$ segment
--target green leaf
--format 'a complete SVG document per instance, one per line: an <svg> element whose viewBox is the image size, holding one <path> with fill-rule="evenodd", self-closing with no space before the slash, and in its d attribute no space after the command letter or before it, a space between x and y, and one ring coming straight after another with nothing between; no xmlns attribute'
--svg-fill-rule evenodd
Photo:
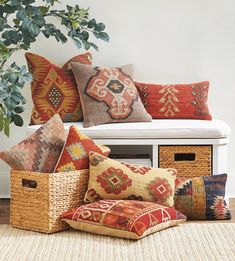
<svg viewBox="0 0 235 261"><path fill-rule="evenodd" d="M16 6L21 5L21 1L19 0L11 0L10 3L11 6Z"/></svg>
<svg viewBox="0 0 235 261"><path fill-rule="evenodd" d="M99 23L95 26L95 30L99 32L100 32L104 30L105 30L105 24L103 23Z"/></svg>
<svg viewBox="0 0 235 261"><path fill-rule="evenodd" d="M8 138L10 134L10 126L11 118L10 117L6 117L5 119L4 117L4 133Z"/></svg>
<svg viewBox="0 0 235 261"><path fill-rule="evenodd" d="M15 103L20 103L21 102L23 97L21 93L17 92L12 92L11 95L11 99L15 101Z"/></svg>
<svg viewBox="0 0 235 261"><path fill-rule="evenodd" d="M44 16L46 15L50 8L50 6L46 7L47 6L40 6L38 7L40 11L40 13L43 17Z"/></svg>
<svg viewBox="0 0 235 261"><path fill-rule="evenodd" d="M24 107L22 106L18 106L14 108L14 112L16 113L20 113L19 114L23 112L24 112Z"/></svg>
<svg viewBox="0 0 235 261"><path fill-rule="evenodd" d="M97 24L95 19L91 19L88 23L88 28L93 29L91 28L95 28L96 24Z"/></svg>
<svg viewBox="0 0 235 261"><path fill-rule="evenodd" d="M5 28L7 21L5 18L1 17L0 18L0 31L3 31L4 27Z"/></svg>
<svg viewBox="0 0 235 261"><path fill-rule="evenodd" d="M17 9L13 6L8 5L10 4L4 4L4 5L3 9L5 13L9 14L14 13Z"/></svg>
<svg viewBox="0 0 235 261"><path fill-rule="evenodd" d="M99 33L95 31L93 31L94 36L98 39L100 38L100 33Z"/></svg>
<svg viewBox="0 0 235 261"><path fill-rule="evenodd" d="M28 5L34 3L36 1L34 0L21 0L24 5Z"/></svg>
<svg viewBox="0 0 235 261"><path fill-rule="evenodd" d="M94 43L90 43L90 47L91 46L97 51L99 51L99 47L95 44Z"/></svg>
<svg viewBox="0 0 235 261"><path fill-rule="evenodd" d="M11 83L15 83L16 82L18 78L16 74L11 74L9 78L8 79L9 82Z"/></svg>
<svg viewBox="0 0 235 261"><path fill-rule="evenodd" d="M18 26L20 24L20 20L18 19L13 19L14 24Z"/></svg>
<svg viewBox="0 0 235 261"><path fill-rule="evenodd" d="M87 31L83 31L82 34L82 38L87 41L89 37L89 33Z"/></svg>
<svg viewBox="0 0 235 261"><path fill-rule="evenodd" d="M16 18L22 21L27 17L25 10L19 10L18 12L17 10L16 17Z"/></svg>
<svg viewBox="0 0 235 261"><path fill-rule="evenodd" d="M62 43L66 43L67 41L67 40L66 36L62 33L58 33L58 37Z"/></svg>
<svg viewBox="0 0 235 261"><path fill-rule="evenodd" d="M15 110L13 109L19 104L17 103L9 97L10 98L7 98L4 102L5 107L10 111L11 111Z"/></svg>
<svg viewBox="0 0 235 261"><path fill-rule="evenodd" d="M82 42L86 51L87 50L90 48L90 43L88 41L84 40Z"/></svg>
<svg viewBox="0 0 235 261"><path fill-rule="evenodd" d="M22 28L30 33L31 37L35 37L40 33L40 29L39 28L37 24L36 26L35 22L34 24L30 18L26 17L23 21L22 24Z"/></svg>
<svg viewBox="0 0 235 261"><path fill-rule="evenodd" d="M109 35L105 32L100 32L99 34L99 38L103 40L104 41L109 42Z"/></svg>
<svg viewBox="0 0 235 261"><path fill-rule="evenodd" d="M77 48L80 49L82 45L81 41L79 39L75 38L73 38L73 40Z"/></svg>
<svg viewBox="0 0 235 261"><path fill-rule="evenodd" d="M3 130L4 126L4 115L0 106L0 132Z"/></svg>
<svg viewBox="0 0 235 261"><path fill-rule="evenodd" d="M39 15L35 15L32 17L32 21L37 25L40 27L41 27L45 24L45 20L44 17L43 17Z"/></svg>
<svg viewBox="0 0 235 261"><path fill-rule="evenodd" d="M22 127L23 125L23 120L21 116L17 114L14 114L13 121L16 126Z"/></svg>

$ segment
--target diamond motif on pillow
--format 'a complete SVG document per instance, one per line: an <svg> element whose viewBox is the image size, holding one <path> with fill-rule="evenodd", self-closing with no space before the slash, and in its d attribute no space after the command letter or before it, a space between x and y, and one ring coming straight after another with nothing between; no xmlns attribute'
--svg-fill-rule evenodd
<svg viewBox="0 0 235 261"><path fill-rule="evenodd" d="M153 180L147 185L147 188L149 192L153 198L153 199L158 200L163 204L164 203L166 198L171 195L173 191L168 182L168 180L163 178L158 177Z"/></svg>
<svg viewBox="0 0 235 261"><path fill-rule="evenodd" d="M26 53L25 55L29 69L29 70L33 75L33 81L31 85L32 93L32 97L34 105L31 118L31 124L40 124L44 123L50 119L54 114L58 113L61 117L64 122L71 121L76 121L81 120L82 116L82 112L80 100L75 80L72 71L68 67L68 62L62 68L57 66L46 59L42 56L30 53ZM76 56L72 58L69 62L75 61L86 64L91 64L91 56L90 52L85 54Z"/></svg>
<svg viewBox="0 0 235 261"><path fill-rule="evenodd" d="M51 87L52 87L49 91L47 97L48 95L48 99L52 106L55 106L53 107L58 108L62 103L64 99L64 96L57 87L52 85Z"/></svg>
<svg viewBox="0 0 235 261"><path fill-rule="evenodd" d="M132 180L121 170L110 167L100 175L97 176L97 182L101 184L102 187L107 193L120 194L122 190L123 191L127 189L127 187L130 187L132 183Z"/></svg>
<svg viewBox="0 0 235 261"><path fill-rule="evenodd" d="M64 172L74 170L88 169L89 167L89 160L88 155L90 151L95 151L101 153L103 155L108 156L110 152L110 150L108 147L96 144L94 141L84 134L82 134L76 126L71 126L62 152L55 168L55 172Z"/></svg>

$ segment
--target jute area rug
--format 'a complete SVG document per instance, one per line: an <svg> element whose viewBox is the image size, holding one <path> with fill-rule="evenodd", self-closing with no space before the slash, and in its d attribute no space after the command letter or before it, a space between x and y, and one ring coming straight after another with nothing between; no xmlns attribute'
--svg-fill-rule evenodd
<svg viewBox="0 0 235 261"><path fill-rule="evenodd" d="M50 235L47 235L24 230L11 228L7 225L0 225L0 261L78 261L80 260L91 261L142 261L161 260L159 261L178 260L188 261L200 260L204 261L208 260L235 261L235 223L200 223L186 223L172 228L167 229L151 235L141 240L137 241L107 237L70 230Z"/></svg>

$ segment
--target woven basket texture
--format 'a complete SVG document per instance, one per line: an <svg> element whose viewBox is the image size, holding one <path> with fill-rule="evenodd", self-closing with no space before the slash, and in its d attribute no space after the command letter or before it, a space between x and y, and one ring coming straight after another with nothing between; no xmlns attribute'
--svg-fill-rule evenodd
<svg viewBox="0 0 235 261"><path fill-rule="evenodd" d="M212 145L192 145L182 146L180 145L164 146L159 145L159 168L173 168L177 169L177 176L186 177L195 177L212 175ZM178 160L176 159L177 155L180 156L185 157L185 159ZM190 156L196 157L193 159L190 160Z"/></svg>
<svg viewBox="0 0 235 261"><path fill-rule="evenodd" d="M59 219L60 215L71 208L78 206L82 204L87 187L89 175L89 170L74 171L55 173L41 173L25 171L19 171L13 170L11 173L11 193L10 216L10 222L11 226L46 233L52 233L64 230L69 228L66 224Z"/></svg>

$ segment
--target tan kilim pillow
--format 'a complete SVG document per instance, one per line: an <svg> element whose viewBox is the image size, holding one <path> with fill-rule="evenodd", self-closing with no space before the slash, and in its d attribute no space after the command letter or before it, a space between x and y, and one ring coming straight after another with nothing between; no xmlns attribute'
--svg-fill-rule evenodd
<svg viewBox="0 0 235 261"><path fill-rule="evenodd" d="M59 115L56 114L36 131L18 144L13 147L7 151L0 152L0 158L8 164L12 169L17 170L23 170L37 172L42 172L51 173L54 169L59 157L65 142L66 135L64 129L63 123Z"/></svg>
<svg viewBox="0 0 235 261"><path fill-rule="evenodd" d="M133 65L127 65L116 68L94 67L90 65L85 65L78 63L72 62L71 66L77 82L82 106L84 119L84 128L107 123L128 122L148 122L152 120L151 116L146 111L142 103L137 90L132 79L133 73Z"/></svg>
<svg viewBox="0 0 235 261"><path fill-rule="evenodd" d="M173 197L175 188L176 170L172 169L150 168L151 167L138 166L114 160L95 152L90 152L89 156L90 162L90 176L88 186L88 190L83 201L87 203L96 201L102 199L127 199L148 201L153 202L171 207L174 205Z"/></svg>

